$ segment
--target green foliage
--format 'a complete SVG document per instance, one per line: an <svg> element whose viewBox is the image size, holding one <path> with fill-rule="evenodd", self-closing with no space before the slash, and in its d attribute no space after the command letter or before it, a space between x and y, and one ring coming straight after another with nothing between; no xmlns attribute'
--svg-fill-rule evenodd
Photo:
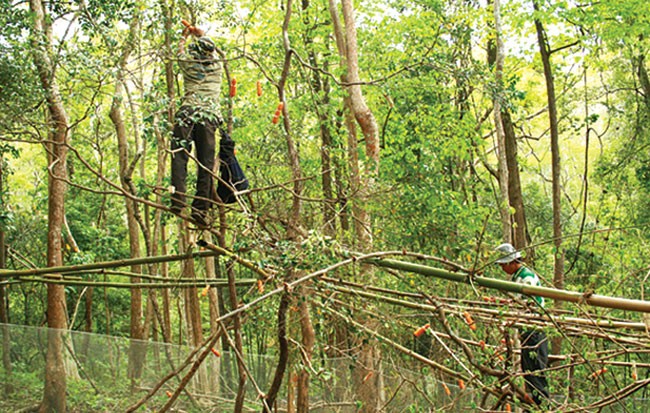
<svg viewBox="0 0 650 413"><path fill-rule="evenodd" d="M63 234L66 265L120 259L130 256L123 198L120 194L115 128L109 117L116 84L115 73L125 46L128 25L137 17L140 29L128 61L122 105L129 142L129 163L140 149L145 154L133 177L137 197L168 205L169 168L158 177L159 162L169 165L170 107L177 106L182 87L173 52L181 31L180 18L188 18L205 28L223 52L230 77L237 79L238 94L231 98L224 86L222 104L225 120L232 123L238 158L255 189L244 213L228 209L226 243L248 260L273 269L279 274L265 288L276 288L286 274L312 272L338 262L337 249L355 248L353 203L370 213L375 250L409 250L438 256L469 267L482 266L502 237L498 209L501 203L495 171L493 97L511 112L515 128L523 194L536 269L550 280L554 257L545 89L537 52L532 18L539 18L549 30L560 115L563 202L561 214L568 271L567 287L633 297L641 296L640 268L646 268L650 217L646 203L650 192L648 95L640 83L648 48L648 3L639 0L578 5L565 1L546 3L539 13L532 13L532 2L507 2L502 9L507 52L502 83L497 85L484 53L488 42L493 40L492 11L473 2L428 0L407 3L395 0L356 4L362 94L379 124L381 147L379 173L360 200L351 183L344 99L349 91L339 82L345 70L332 35L331 18L324 2L313 2L305 9L296 3L289 30L292 63L283 92L291 129L270 122L280 98L277 88L285 57L281 29L285 11L274 2L184 1L171 12L172 33L166 33L166 16L159 2L90 1L71 26L58 17L70 15L80 4L55 2L49 5L55 24L56 78L69 119L69 184L65 208L69 230L80 250L74 253L67 233ZM0 4L0 105L0 150L4 183L0 196L0 226L10 247L28 260L11 257L9 265L15 268L46 266L48 161L46 146L22 144L48 139L47 100L32 60L27 8L5 1ZM93 302L95 332L129 335L129 291L109 290ZM262 353L276 351L275 333L263 327L276 324L276 298L246 314L244 332L247 349ZM11 321L41 325L45 306L45 287L22 283L9 286ZM409 275L397 276L373 273L373 284L408 292L473 298L473 290ZM331 135L329 152L336 220L334 236L323 236L323 132ZM287 155L287 137L296 145L302 176L300 222L292 222L294 175ZM70 385L71 404L88 411L115 400L93 395L81 384ZM335 332L331 316L317 312L313 317L320 343L327 343ZM179 235L175 221L165 214L167 253L177 252ZM154 229L158 210L139 205L142 222ZM408 328L393 320L381 320L387 336L402 334ZM439 358L442 353L429 338L427 343L406 343ZM68 288L68 310L73 311L84 289ZM365 302L353 300L342 312L353 318ZM362 166L366 160L363 137L357 127L358 151ZM285 240L290 225L297 225L303 239ZM241 302L251 302L257 292L241 289ZM18 383L36 387L33 377L15 376ZM172 278L182 272L179 264L168 265ZM357 267L335 274L340 277L356 275ZM82 328L85 314L79 313L73 328ZM169 79L164 75L167 62L176 70ZM453 319L453 328L465 332L462 320ZM237 267L237 277L258 277ZM176 289L171 300L179 303L184 294ZM202 263L194 268L199 278L206 274ZM174 315L174 332L185 321ZM261 97L256 94L258 80L264 89ZM218 271L223 276L226 264L221 261ZM193 170L187 184L194 186ZM589 153L584 147L589 132Z"/></svg>

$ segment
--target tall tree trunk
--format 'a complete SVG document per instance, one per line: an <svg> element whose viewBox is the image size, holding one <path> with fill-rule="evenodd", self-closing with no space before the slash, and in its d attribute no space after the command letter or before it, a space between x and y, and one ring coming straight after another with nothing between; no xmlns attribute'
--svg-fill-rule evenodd
<svg viewBox="0 0 650 413"><path fill-rule="evenodd" d="M345 33L347 80L349 84L346 88L349 94L350 98L352 112L360 127L364 136L366 153L370 166L368 169L373 179L378 174L379 168L379 129L375 118L372 112L367 105L361 89L358 60L358 52L356 28L354 5L351 0L341 0L344 23L345 23Z"/></svg>
<svg viewBox="0 0 650 413"><path fill-rule="evenodd" d="M64 205L66 189L67 168L66 164L68 131L68 120L58 87L51 58L51 30L42 0L30 0L30 10L33 15L33 25L32 30L34 42L32 46L34 63L37 69L40 82L46 97L50 124L48 136L49 143L45 143L48 154L49 165L48 186L48 209L47 262L48 266L59 266L63 265L62 240L62 228L64 220ZM39 412L57 412L61 413L66 411L66 375L64 359L63 333L67 328L67 314L65 290L63 285L48 284L47 291L48 346L46 360L44 394Z"/></svg>
<svg viewBox="0 0 650 413"><path fill-rule="evenodd" d="M550 57L550 48L544 27L540 19L536 17L535 24L546 83L551 141L552 169L552 193L553 215L553 229L555 253L554 260L554 274L553 283L555 288L564 289L564 253L562 245L561 198L559 134L554 79L551 66ZM552 340L552 354L561 354L562 337L560 336ZM533 5L536 12L540 13L540 7L537 0L533 0ZM554 303L554 308L562 308L562 302L557 300Z"/></svg>
<svg viewBox="0 0 650 413"><path fill-rule="evenodd" d="M165 59L164 69L166 86L166 95L168 103L166 114L167 125L174 125L176 90L175 79L173 69L173 63L172 59ZM174 1L161 0L161 6L163 10L165 31L164 40L164 46L167 56L173 56L173 51L171 35L174 22ZM169 146L165 139L163 134L156 128L158 160L157 182L161 185L166 176L167 152L166 150ZM163 332L167 332L165 340L171 343L172 339L171 324L171 317L170 294L168 288L161 291L163 306L163 321L161 327ZM166 224L157 218L160 238L161 251L164 255L167 249L166 245ZM161 266L161 276L168 277L168 265L164 262ZM156 202L161 202L161 197Z"/></svg>
<svg viewBox="0 0 650 413"><path fill-rule="evenodd" d="M130 166L128 140L126 127L123 117L121 104L124 98L124 75L129 57L135 42L136 30L138 26L138 19L134 18L131 23L128 38L123 48L115 80L115 89L109 116L115 127L118 144L118 153L120 180L123 190L131 193L131 182L133 170ZM144 352L140 341L144 339L144 330L142 322L143 313L142 308L142 290L138 288L130 289L131 297L130 320L131 324L130 336L133 341L130 346L129 357L129 369L128 374L133 387L141 377L144 361ZM141 255L139 238L140 234L136 214L137 206L133 200L125 197L129 238L130 256L135 259ZM132 265L130 271L136 274L142 274L142 265ZM141 279L137 276L131 279L133 283L140 283Z"/></svg>
<svg viewBox="0 0 650 413"><path fill-rule="evenodd" d="M237 362L239 378L237 393L235 399L235 404L233 410L234 413L240 413L243 411L245 394L245 385L248 378L243 361L237 358ZM231 263L226 270L228 280L230 304L231 311L239 308L239 303L235 283L235 274ZM243 342L241 330L242 325L240 316L237 313L233 318L235 350L240 354L243 354ZM225 240L220 236L220 246L225 247Z"/></svg>
<svg viewBox="0 0 650 413"><path fill-rule="evenodd" d="M341 0L343 19L346 27L342 26L334 0L329 0L329 8L336 42L342 66L346 69L346 74L343 78L348 94L345 100L345 106L354 117L362 132L365 142L365 152L368 164L362 173L359 164L355 124L348 120L346 124L348 131L348 145L351 191L356 194L353 198L353 213L355 221L355 239L357 247L363 250L371 250L373 244L370 216L365 207L370 192L379 170L379 147L378 128L374 115L367 105L361 90L358 60L358 51L354 8L351 0ZM384 395L382 386L381 355L378 347L357 342L359 353L357 357L359 361L353 372L357 393L362 404L360 412L366 413L379 411L384 401ZM370 325L375 321L367 320L365 324Z"/></svg>
<svg viewBox="0 0 650 413"><path fill-rule="evenodd" d="M502 36L500 8L500 0L493 0L493 6L495 38L488 43L488 64L494 67L496 88L493 100L496 131L500 143L499 154L499 173L503 167L506 171L505 176L499 176L500 185L506 185L506 194L502 194L505 210L501 209L501 218L504 225L503 236L504 242L510 242L518 249L524 249L528 244L528 234L520 180L519 166L517 158L517 147L516 136L510 112L503 94L503 75L505 54ZM509 210L513 211L511 216Z"/></svg>
<svg viewBox="0 0 650 413"><path fill-rule="evenodd" d="M0 322L2 330L2 361L5 374L5 384L4 393L6 397L13 392L12 375L12 367L10 351L11 347L10 330L8 326L9 320L8 312L9 306L9 299L7 294L5 284L0 285ZM6 255L5 234L4 230L0 229L0 269L6 269ZM0 194L4 194L4 159L0 156ZM4 197L0 201L0 206L6 209L6 203Z"/></svg>
<svg viewBox="0 0 650 413"><path fill-rule="evenodd" d="M343 64L346 69L346 74L342 80L347 84L346 89L348 93L346 101L346 106L354 117L362 132L364 138L367 164L363 171L359 166L356 134L348 133L348 148L351 179L351 193L357 194L353 199L353 213L355 221L355 234L361 250L368 250L372 248L372 235L369 214L364 207L379 170L379 131L375 117L367 105L361 89L358 62L358 51L354 8L351 0L341 0L344 27L341 23L334 0L329 0L330 13L332 17L337 46ZM354 130L348 122L349 132Z"/></svg>
<svg viewBox="0 0 650 413"><path fill-rule="evenodd" d="M300 228L302 223L301 216L302 203L301 198L303 189L302 174L298 149L293 139L291 123L285 93L285 88L291 66L292 51L289 36L289 25L292 15L293 0L287 0L284 19L282 29L285 58L281 75L277 86L279 100L284 103L283 108L283 125L293 182L293 195L289 221L290 223L287 227L286 238L294 243L299 244L302 237ZM290 291L285 291L282 296L278 310L278 341L280 346L278 364L266 399L267 405L263 410L273 407L285 373L288 361L288 342L286 325L287 319L287 310L292 299ZM304 307L300 321L302 336L302 340L306 366L310 364L314 340L314 333L308 307ZM304 368L300 373L298 392L298 413L305 413L309 411L309 372ZM286 276L285 282L289 282L298 277L300 273L294 269L290 269ZM295 291L302 301L302 297L305 292L304 286Z"/></svg>
<svg viewBox="0 0 650 413"><path fill-rule="evenodd" d="M520 179L519 166L517 158L517 145L515 132L510 113L508 109L501 106L501 118L505 139L506 159L508 170L508 190L510 205L514 211L513 215L514 221L512 225L512 241L514 246L519 250L526 248L529 242L526 218ZM532 251L528 251L527 259L533 257Z"/></svg>
<svg viewBox="0 0 650 413"><path fill-rule="evenodd" d="M327 77L323 78L318 71L312 71L313 83L316 95L323 95L322 99L318 103L318 112L321 143L320 153L321 161L321 180L323 195L323 231L327 236L334 237L336 232L336 200L334 199L333 188L332 158L331 154L332 144L332 137L329 122L330 91L329 82ZM310 51L310 63L316 68L318 64L315 51ZM327 65L323 68L327 71Z"/></svg>
<svg viewBox="0 0 650 413"><path fill-rule="evenodd" d="M309 303L307 299L300 299L299 305L299 309L301 329L301 335L302 339L301 343L303 350L304 365L309 365L311 363L315 341L315 332L311 321ZM298 379L297 404L297 413L309 413L309 382L310 378L309 369L305 367L299 373ZM299 296L302 297L307 293L306 288L302 287L297 290Z"/></svg>
<svg viewBox="0 0 650 413"><path fill-rule="evenodd" d="M496 90L494 92L493 103L494 109L495 127L497 138L498 171L499 185L501 200L499 207L500 216L501 220L503 241L510 243L512 242L511 226L509 206L510 206L510 200L508 188L509 177L509 173L507 153L507 146L502 117L502 77L504 60L503 51L503 43L501 35L500 4L500 0L494 0L493 5L494 24L495 32L494 53L489 53L487 58L494 58L494 62L487 62L494 65Z"/></svg>
<svg viewBox="0 0 650 413"><path fill-rule="evenodd" d="M169 288L161 289L159 293L154 294L153 299L154 309L164 342L171 343L172 338L171 331L170 302L169 293ZM166 175L167 153L165 149L168 145L160 129L158 121L160 115L154 114L154 134L156 138L157 158L156 187L162 187ZM154 226L151 243L151 256L167 255L166 233L167 228L162 218L162 211L158 208L154 213ZM151 273L159 274L164 278L168 278L168 263L165 262L152 266ZM162 196L157 193L155 201L158 205L162 203ZM162 298L162 308L157 304L159 294ZM154 292L150 290L150 295ZM173 124L170 120L169 124Z"/></svg>

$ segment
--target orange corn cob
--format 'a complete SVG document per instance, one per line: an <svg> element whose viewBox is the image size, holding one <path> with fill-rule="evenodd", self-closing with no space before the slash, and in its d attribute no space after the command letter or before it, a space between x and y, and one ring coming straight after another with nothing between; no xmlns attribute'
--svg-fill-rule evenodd
<svg viewBox="0 0 650 413"><path fill-rule="evenodd" d="M443 382L442 384L446 394L448 395L446 396L451 396L451 392L449 388L446 384L446 383Z"/></svg>
<svg viewBox="0 0 650 413"><path fill-rule="evenodd" d="M415 330L413 334L414 334L415 337L419 337L426 332L427 328L428 330L430 326L430 324L428 323L424 325Z"/></svg>
<svg viewBox="0 0 650 413"><path fill-rule="evenodd" d="M475 331L476 329L476 325L469 312L465 311L463 313L466 322L472 331Z"/></svg>
<svg viewBox="0 0 650 413"><path fill-rule="evenodd" d="M273 124L277 124L283 108L283 102L280 102L278 105L273 118L272 121Z"/></svg>
<svg viewBox="0 0 650 413"><path fill-rule="evenodd" d="M230 96L231 98L235 97L237 89L237 83L236 78L233 77L231 80L230 85Z"/></svg>
<svg viewBox="0 0 650 413"><path fill-rule="evenodd" d="M596 378L601 375L607 372L607 368L605 367L603 367L603 368L593 373L592 373L591 377L592 379Z"/></svg>

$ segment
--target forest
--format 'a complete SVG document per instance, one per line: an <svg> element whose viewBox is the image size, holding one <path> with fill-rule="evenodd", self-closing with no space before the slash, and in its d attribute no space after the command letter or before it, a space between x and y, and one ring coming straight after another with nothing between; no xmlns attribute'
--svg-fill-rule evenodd
<svg viewBox="0 0 650 413"><path fill-rule="evenodd" d="M645 301L645 283L650 273L650 80L646 59L650 45L650 3L643 0L273 0L0 0L0 412L364 412L650 412L650 301ZM187 198L209 174L211 196L201 217L171 208L178 193L172 177L173 139L187 82L180 53L186 38L190 49L207 36L221 67L217 135L233 137L236 158L250 185L241 188L224 179L224 154L217 149L215 167L201 169L198 150L188 150ZM547 393L539 403L529 381L527 340L531 331L544 337L549 360L534 370L547 381ZM506 269L515 262L532 270L532 285L517 283ZM227 200L214 188L226 186L233 196ZM503 243L515 246L503 259Z"/></svg>

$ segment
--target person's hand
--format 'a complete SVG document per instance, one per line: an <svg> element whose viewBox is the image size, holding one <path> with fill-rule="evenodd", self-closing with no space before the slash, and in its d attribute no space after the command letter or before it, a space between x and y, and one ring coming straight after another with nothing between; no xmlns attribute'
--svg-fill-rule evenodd
<svg viewBox="0 0 650 413"><path fill-rule="evenodd" d="M192 34L196 37L201 37L205 34L204 30L194 26L191 26L190 29Z"/></svg>
<svg viewBox="0 0 650 413"><path fill-rule="evenodd" d="M190 24L188 21L183 19L181 22L185 27L182 33L183 38L184 37L188 37L189 35L193 35L196 37L200 37L204 35L205 33L203 30Z"/></svg>

